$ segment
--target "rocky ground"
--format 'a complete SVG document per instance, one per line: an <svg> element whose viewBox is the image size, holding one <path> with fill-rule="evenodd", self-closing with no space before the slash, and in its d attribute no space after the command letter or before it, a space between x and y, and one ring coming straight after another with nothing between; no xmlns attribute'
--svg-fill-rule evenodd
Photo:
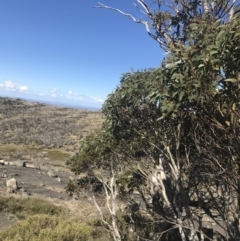
<svg viewBox="0 0 240 241"><path fill-rule="evenodd" d="M0 195L5 196L12 196L24 198L25 197L37 197L47 199L57 204L65 202L71 202L73 199L73 197L66 193L65 188L68 181L75 178L74 174L67 171L63 171L64 167L60 165L57 167L49 164L49 161L41 165L37 165L40 163L26 163L20 160L9 162L4 162L3 159L0 163ZM11 225L14 221L6 214L2 213L0 216L0 230ZM7 190L6 181L13 178L17 181L17 190L11 193Z"/></svg>
<svg viewBox="0 0 240 241"><path fill-rule="evenodd" d="M67 195L64 188L69 179L74 177L68 175L70 174L62 171L61 171L42 168L26 167L15 166L14 163L11 165L0 165L0 194L3 195L7 192L6 181L7 179L12 178L16 179L18 187L16 194L29 196L34 195L39 195L51 198L67 199L65 200L69 199L69 195Z"/></svg>

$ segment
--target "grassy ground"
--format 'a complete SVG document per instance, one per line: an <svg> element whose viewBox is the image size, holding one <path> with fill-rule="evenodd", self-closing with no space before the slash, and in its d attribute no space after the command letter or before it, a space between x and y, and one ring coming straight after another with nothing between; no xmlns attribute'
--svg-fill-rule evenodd
<svg viewBox="0 0 240 241"><path fill-rule="evenodd" d="M84 221L82 217L72 213L67 209L60 206L57 206L52 203L42 199L34 198L24 198L4 197L0 197L0 213L6 213L14 218L16 222L9 228L3 230L0 234L0 241L66 241L93 241L91 240L100 241L112 240L107 233L99 226L99 222L95 219Z"/></svg>
<svg viewBox="0 0 240 241"><path fill-rule="evenodd" d="M54 215L58 216L63 214L67 211L63 209L65 208L59 207L45 200L36 198L24 198L4 197L0 196L0 212L2 212L10 214L18 220L19 219L23 219L29 216L37 214L45 214Z"/></svg>
<svg viewBox="0 0 240 241"><path fill-rule="evenodd" d="M73 241L77 241L81 240L82 241L93 240L93 237L90 239L91 236L93 236L93 229L91 225L84 223L78 221L74 219L67 219L64 217L55 216L51 216L44 214L40 214L38 215L30 216L26 219L13 225L13 226L6 230L0 233L0 240L3 241L21 241L19 240L28 241Z"/></svg>
<svg viewBox="0 0 240 241"><path fill-rule="evenodd" d="M71 156L71 153L66 151L66 150L58 148L54 148L50 149L37 146L30 146L19 144L20 145L13 144L9 144L1 145L0 143L0 159L8 160L10 161L20 159L30 161L35 159L39 157L43 158L48 159L54 163L59 164L65 164L66 160Z"/></svg>
<svg viewBox="0 0 240 241"><path fill-rule="evenodd" d="M0 98L0 124L1 128L0 133L0 144L9 144L26 145L30 147L57 148L70 152L74 152L78 149L79 141L85 137L88 134L95 131L99 128L102 122L102 115L100 111L91 112L91 111L68 108L59 107L16 99L4 98Z"/></svg>

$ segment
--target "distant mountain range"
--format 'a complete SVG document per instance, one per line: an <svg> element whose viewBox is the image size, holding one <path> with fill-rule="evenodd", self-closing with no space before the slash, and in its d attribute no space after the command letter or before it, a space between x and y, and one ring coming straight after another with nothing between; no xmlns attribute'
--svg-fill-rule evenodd
<svg viewBox="0 0 240 241"><path fill-rule="evenodd" d="M66 107L70 108L79 109L94 110L94 111L98 110L100 111L101 109L99 108L84 106L76 104L71 103L67 103L55 101L44 101L42 100L38 101L40 100L25 99L25 100L33 102L45 103L45 104L57 106Z"/></svg>
<svg viewBox="0 0 240 241"><path fill-rule="evenodd" d="M54 101L41 100L26 98L21 98L23 97L19 98L11 97L0 95L0 97L12 99L19 99L32 102L36 102L50 105L64 107L76 109L84 109L94 111L101 111L101 109L100 108L85 106L80 105L72 103L67 103L56 101L52 100Z"/></svg>

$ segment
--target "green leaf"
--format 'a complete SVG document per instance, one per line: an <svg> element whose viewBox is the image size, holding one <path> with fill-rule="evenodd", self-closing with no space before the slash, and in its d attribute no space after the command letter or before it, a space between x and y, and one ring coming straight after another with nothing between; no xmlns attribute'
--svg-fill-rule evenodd
<svg viewBox="0 0 240 241"><path fill-rule="evenodd" d="M236 32L234 36L235 39L237 37L240 36L240 33Z"/></svg>
<svg viewBox="0 0 240 241"><path fill-rule="evenodd" d="M178 95L178 91L177 91L173 93L172 95L173 99L176 95L177 93Z"/></svg>
<svg viewBox="0 0 240 241"><path fill-rule="evenodd" d="M217 39L221 38L224 33L225 35L225 29L224 29L218 33L217 38Z"/></svg>
<svg viewBox="0 0 240 241"><path fill-rule="evenodd" d="M208 45L207 48L210 49L218 49L218 46L216 45Z"/></svg>
<svg viewBox="0 0 240 241"><path fill-rule="evenodd" d="M184 95L184 91L182 91L179 95L179 101L181 101Z"/></svg>
<svg viewBox="0 0 240 241"><path fill-rule="evenodd" d="M228 79L223 80L227 82L232 82L233 83L237 82L237 79L232 78L228 78Z"/></svg>
<svg viewBox="0 0 240 241"><path fill-rule="evenodd" d="M211 51L210 54L211 55L217 54L219 52L215 50L213 51Z"/></svg>
<svg viewBox="0 0 240 241"><path fill-rule="evenodd" d="M215 23L215 25L216 27L220 25L222 23L222 19L218 19Z"/></svg>
<svg viewBox="0 0 240 241"><path fill-rule="evenodd" d="M190 25L192 30L197 30L198 29L198 25L195 23L193 23Z"/></svg>
<svg viewBox="0 0 240 241"><path fill-rule="evenodd" d="M173 63L170 63L165 66L167 68L171 68L175 66L177 64Z"/></svg>
<svg viewBox="0 0 240 241"><path fill-rule="evenodd" d="M179 78L179 73L174 73L171 78L173 80Z"/></svg>

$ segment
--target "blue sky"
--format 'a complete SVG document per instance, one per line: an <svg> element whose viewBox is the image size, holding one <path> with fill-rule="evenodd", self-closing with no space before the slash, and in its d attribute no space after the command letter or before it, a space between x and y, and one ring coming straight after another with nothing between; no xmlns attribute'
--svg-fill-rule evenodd
<svg viewBox="0 0 240 241"><path fill-rule="evenodd" d="M143 25L137 24L114 11L92 8L99 3L95 0L0 0L0 95L41 100L51 100L88 106L101 107L104 100L115 88L119 83L121 75L129 71L152 67L158 67L163 57L163 53L157 42L148 36ZM101 0L102 3L119 8L140 17L140 14L134 6L131 1L115 0Z"/></svg>

